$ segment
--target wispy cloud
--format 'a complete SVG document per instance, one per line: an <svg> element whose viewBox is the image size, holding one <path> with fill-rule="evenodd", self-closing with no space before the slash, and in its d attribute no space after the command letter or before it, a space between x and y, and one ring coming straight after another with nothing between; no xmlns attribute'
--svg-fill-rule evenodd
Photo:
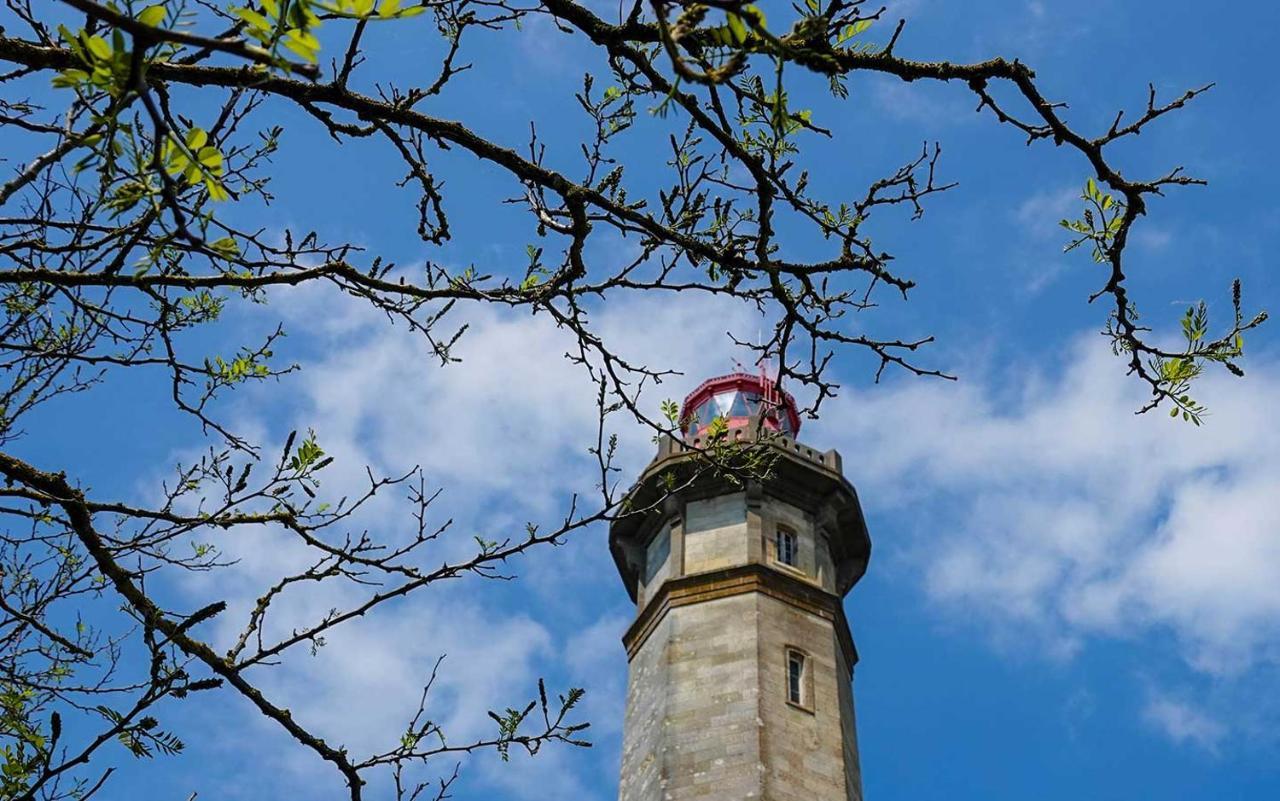
<svg viewBox="0 0 1280 801"><path fill-rule="evenodd" d="M1227 735L1227 727L1189 703L1170 697L1153 693L1143 710L1143 719L1148 725L1177 744L1189 744L1216 753L1219 742Z"/></svg>
<svg viewBox="0 0 1280 801"><path fill-rule="evenodd" d="M1022 231L1042 240L1055 238L1060 239L1066 235L1060 224L1061 219L1078 217L1083 207L1080 187L1067 186L1039 190L1023 199L1013 211L1014 220L1020 225Z"/></svg>
<svg viewBox="0 0 1280 801"><path fill-rule="evenodd" d="M1174 241L1174 235L1172 231L1165 227L1151 224L1146 224L1133 227L1130 239L1145 250L1154 251L1163 251Z"/></svg>
<svg viewBox="0 0 1280 801"><path fill-rule="evenodd" d="M954 87L923 83L908 83L891 76L871 78L871 95L878 109L895 120L924 125L928 132L971 123L978 119L969 97L955 92Z"/></svg>
<svg viewBox="0 0 1280 801"><path fill-rule="evenodd" d="M1061 246L1070 241L1067 233L1060 225L1061 219L1078 217L1082 207L1079 188L1067 185L1039 190L1028 196L1015 206L1009 214L1021 241L1015 248L1016 267L1024 277L1023 290L1030 295L1038 294L1059 278L1070 266L1070 259L1061 253Z"/></svg>

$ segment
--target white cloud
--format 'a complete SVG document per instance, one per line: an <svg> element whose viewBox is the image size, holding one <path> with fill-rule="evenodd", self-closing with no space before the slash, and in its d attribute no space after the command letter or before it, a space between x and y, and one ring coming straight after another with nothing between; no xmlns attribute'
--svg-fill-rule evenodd
<svg viewBox="0 0 1280 801"><path fill-rule="evenodd" d="M1117 589L1102 588L1141 603L1182 634L1191 646L1196 667L1213 672L1245 668L1257 658L1280 658L1280 471L1270 464L1256 468L1226 469L1212 475L1186 481L1173 496L1172 507L1153 540L1139 550Z"/></svg>
<svg viewBox="0 0 1280 801"><path fill-rule="evenodd" d="M1156 252L1166 250L1174 240L1174 232L1167 228L1144 221L1131 230L1130 238L1134 243L1147 250Z"/></svg>
<svg viewBox="0 0 1280 801"><path fill-rule="evenodd" d="M1068 233L1059 224L1063 218L1074 219L1080 216L1082 205L1079 189L1070 185L1033 192L1013 209L1011 216L1023 240L1022 246L1013 253L1019 274L1024 276L1024 291L1033 296L1049 286L1070 268L1071 262L1061 253L1061 247L1070 241ZM1046 259L1046 253L1054 253L1055 249L1058 254Z"/></svg>
<svg viewBox="0 0 1280 801"><path fill-rule="evenodd" d="M1227 733L1227 727L1190 704L1167 696L1152 694L1142 712L1144 722L1177 744L1191 744L1212 752L1216 751L1217 745Z"/></svg>
<svg viewBox="0 0 1280 801"><path fill-rule="evenodd" d="M317 330L333 348L308 365L294 382L299 396L297 426L314 426L324 442L386 469L417 464L442 484L475 490L521 494L521 505L542 508L559 493L590 489L592 465L585 455L596 434L595 392L583 369L564 358L574 340L547 317L475 307L446 321L444 331L469 326L452 352L463 362L443 367L428 354L425 341L401 327L388 329L385 320L370 312L360 324L326 311L327 301L313 291L285 302L294 321L340 319L338 325ZM732 370L730 328L741 336L756 326L746 307L708 298L680 298L669 295L607 302L592 319L598 333L629 360L685 372L645 395L653 414L661 397L678 394L704 374ZM652 455L648 433L619 423L624 456L637 469Z"/></svg>
<svg viewBox="0 0 1280 801"><path fill-rule="evenodd" d="M885 3L886 11L885 19L892 21L898 18L905 18L909 20L918 14L920 10L930 4L930 0L890 0Z"/></svg>
<svg viewBox="0 0 1280 801"><path fill-rule="evenodd" d="M494 736L496 729L486 712L519 705L536 695L536 680L553 651L554 638L547 628L523 614L455 596L448 598L432 597L386 609L368 621L336 628L314 656L299 652L280 666L257 671L256 678L269 697L293 712L296 719L332 744L347 747L356 758L393 749L413 716L437 658L444 657L427 701L426 719L438 721L453 745ZM300 777L323 786L335 786L336 775L330 775L308 751L290 746L282 762ZM274 725L257 718L258 727ZM433 770L445 770L444 765L430 765Z"/></svg>
<svg viewBox="0 0 1280 801"><path fill-rule="evenodd" d="M1169 637L1189 670L1219 678L1280 666L1280 432L1270 411L1280 393L1280 369L1272 362L1254 363L1244 381L1216 373L1205 377L1198 392L1213 412L1201 429L1159 414L1133 415L1144 399L1140 387L1095 334L1072 344L1063 362L957 383L905 381L882 390L846 394L828 410L822 424L845 454L850 478L860 486L874 535L880 534L882 570L908 565L920 575L926 593L944 615L979 623L1000 644L1034 649L1052 658L1069 658L1095 638ZM908 531L877 532L876 518L890 508Z"/></svg>
<svg viewBox="0 0 1280 801"><path fill-rule="evenodd" d="M1083 202L1080 198L1081 190L1077 187L1068 186L1038 191L1030 195L1021 202L1014 211L1014 218L1019 224L1021 230L1039 239L1060 239L1068 235L1059 223L1064 218L1074 219L1079 217L1084 207Z"/></svg>
<svg viewBox="0 0 1280 801"><path fill-rule="evenodd" d="M1042 0L1028 0L1018 9L1003 9L989 13L989 24L978 28L978 33L974 36L977 50L984 55L1000 53L1042 63L1052 56L1075 46L1075 42L1088 34L1096 23L1088 11L1066 4L1058 3L1053 6L1053 13L1049 13L1048 5Z"/></svg>
<svg viewBox="0 0 1280 801"><path fill-rule="evenodd" d="M871 95L878 108L896 120L927 125L930 130L967 124L978 118L968 96L956 92L952 86L923 83L907 83L895 77L871 77Z"/></svg>

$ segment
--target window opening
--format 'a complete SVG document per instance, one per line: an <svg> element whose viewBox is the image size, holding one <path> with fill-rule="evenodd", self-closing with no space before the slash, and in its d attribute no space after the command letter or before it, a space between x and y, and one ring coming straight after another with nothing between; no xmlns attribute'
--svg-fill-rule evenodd
<svg viewBox="0 0 1280 801"><path fill-rule="evenodd" d="M806 665L805 655L799 651L787 650L787 664L788 672L787 685L788 699L791 703L802 706L804 702L804 673Z"/></svg>
<svg viewBox="0 0 1280 801"><path fill-rule="evenodd" d="M797 548L797 538L795 533L783 527L779 527L776 532L775 544L776 548L776 557L778 561L789 566L796 566Z"/></svg>

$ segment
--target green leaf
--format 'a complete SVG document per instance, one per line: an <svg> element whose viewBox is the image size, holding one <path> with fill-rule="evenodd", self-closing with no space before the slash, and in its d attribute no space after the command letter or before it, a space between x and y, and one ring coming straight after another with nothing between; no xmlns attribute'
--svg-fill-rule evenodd
<svg viewBox="0 0 1280 801"><path fill-rule="evenodd" d="M197 127L193 127L188 133L185 140L188 148L193 151L197 151L205 145L208 139L207 133L201 128Z"/></svg>
<svg viewBox="0 0 1280 801"><path fill-rule="evenodd" d="M837 44L842 44L864 32L871 26L873 20L867 19L862 19L843 27L837 39Z"/></svg>
<svg viewBox="0 0 1280 801"><path fill-rule="evenodd" d="M763 28L767 28L767 19L765 14L757 5L748 5L743 8L743 12L753 17L758 27Z"/></svg>
<svg viewBox="0 0 1280 801"><path fill-rule="evenodd" d="M207 146L200 149L197 153L197 158L201 165L216 175L221 175L223 168L223 156L217 148L212 146Z"/></svg>
<svg viewBox="0 0 1280 801"><path fill-rule="evenodd" d="M232 257L239 256L240 250L237 242L233 237L227 236L209 243L210 248L225 256Z"/></svg>
<svg viewBox="0 0 1280 801"><path fill-rule="evenodd" d="M671 424L675 425L678 421L680 407L674 400L666 399L661 402L661 409L663 414Z"/></svg>
<svg viewBox="0 0 1280 801"><path fill-rule="evenodd" d="M269 32L273 26L271 22L265 17L256 11L246 8L235 8L231 11L252 28L259 31Z"/></svg>
<svg viewBox="0 0 1280 801"><path fill-rule="evenodd" d="M288 31L283 40L284 46L310 63L315 63L320 49L320 44L314 35L295 28Z"/></svg>
<svg viewBox="0 0 1280 801"><path fill-rule="evenodd" d="M111 46L102 37L96 36L83 36L85 46L92 55L103 61L109 61L113 53Z"/></svg>
<svg viewBox="0 0 1280 801"><path fill-rule="evenodd" d="M152 27L159 27L164 21L167 15L165 7L163 3L158 3L142 10L137 16L137 20L143 24Z"/></svg>
<svg viewBox="0 0 1280 801"><path fill-rule="evenodd" d="M68 88L80 85L88 81L90 77L89 73L83 70L77 69L69 69L60 73L53 78L51 84L56 88Z"/></svg>
<svg viewBox="0 0 1280 801"><path fill-rule="evenodd" d="M213 178L206 178L205 183L206 189L211 200L218 202L226 201L230 198L230 194L220 182Z"/></svg>
<svg viewBox="0 0 1280 801"><path fill-rule="evenodd" d="M740 44L745 42L747 37L747 28L739 16L732 13L727 13L727 19L728 25L736 42Z"/></svg>

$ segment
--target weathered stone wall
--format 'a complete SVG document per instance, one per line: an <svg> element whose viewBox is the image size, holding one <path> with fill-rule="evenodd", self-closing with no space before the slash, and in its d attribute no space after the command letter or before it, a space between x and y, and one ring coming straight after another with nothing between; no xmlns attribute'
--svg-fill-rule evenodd
<svg viewBox="0 0 1280 801"><path fill-rule="evenodd" d="M762 754L765 767L765 798L769 801L846 801L846 790L839 686L847 683L848 673L843 674L831 622L778 599L757 594L759 612L760 680L762 688L760 710L763 734ZM792 705L788 700L786 654L789 648L804 652L810 673L803 706Z"/></svg>
<svg viewBox="0 0 1280 801"><path fill-rule="evenodd" d="M619 801L690 801L694 799L761 799L761 760L759 755L756 595L744 594L670 609L631 662Z"/></svg>
<svg viewBox="0 0 1280 801"><path fill-rule="evenodd" d="M748 559L745 494L733 493L705 500L692 501L686 504L684 526L684 573L691 574L746 563Z"/></svg>
<svg viewBox="0 0 1280 801"><path fill-rule="evenodd" d="M841 716L847 801L862 801L862 783L856 731L856 719L852 680L839 682ZM841 649L837 648L837 662L842 675L851 676L852 671Z"/></svg>
<svg viewBox="0 0 1280 801"><path fill-rule="evenodd" d="M645 646L630 660L619 793L619 801L659 801L664 798L664 774L662 757L669 691L668 652L666 644L669 640L673 617L667 616L658 624Z"/></svg>
<svg viewBox="0 0 1280 801"><path fill-rule="evenodd" d="M759 799L763 801L861 801L849 668L830 619L759 591L667 608L631 659L619 801L683 801L695 799ZM809 674L803 706L792 705L787 697L786 650L798 649L806 654Z"/></svg>

